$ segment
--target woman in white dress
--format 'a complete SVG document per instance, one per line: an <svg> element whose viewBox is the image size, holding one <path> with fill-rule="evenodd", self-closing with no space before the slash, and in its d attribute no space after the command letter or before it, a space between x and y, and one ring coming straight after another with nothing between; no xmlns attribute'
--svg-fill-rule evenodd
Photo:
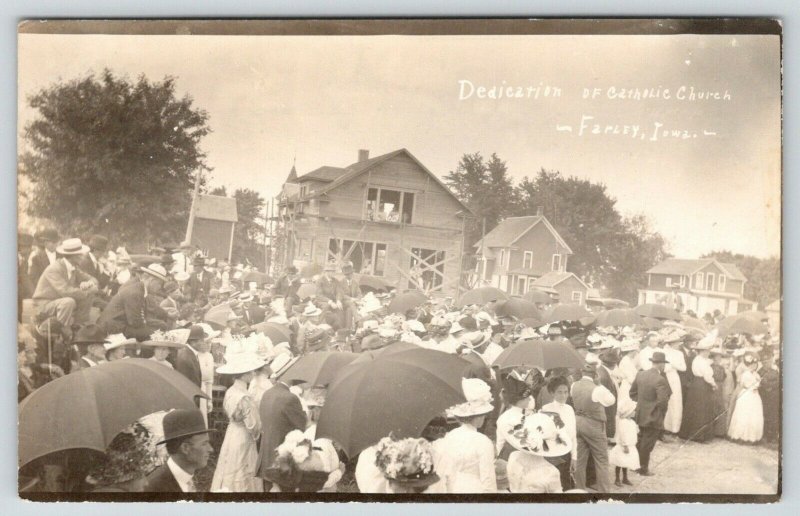
<svg viewBox="0 0 800 516"><path fill-rule="evenodd" d="M686 371L686 365L684 355L681 349L683 337L687 334L684 330L676 329L671 334L666 337L665 342L664 352L667 363L665 366L664 372L671 389L671 393L664 421L664 430L669 433L676 434L680 431L683 413L683 407L682 390L679 373Z"/></svg>
<svg viewBox="0 0 800 516"><path fill-rule="evenodd" d="M633 338L624 338L620 347L622 357L615 372L615 375L619 382L617 391L619 398L629 397L629 392L639 370L639 362L638 357L640 344L638 340Z"/></svg>
<svg viewBox="0 0 800 516"><path fill-rule="evenodd" d="M260 435L261 427L258 410L248 392L248 384L252 379L254 371L264 366L265 362L253 353L237 353L226 358L226 364L217 368L217 373L235 375L234 383L226 391L223 403L224 410L229 419L227 430L220 450L216 468L211 485L211 492L263 492L263 485L261 479L256 477L256 465L258 460L257 439Z"/></svg>
<svg viewBox="0 0 800 516"><path fill-rule="evenodd" d="M434 443L434 454L435 470L442 480L447 493L497 493L496 473L494 464L495 450L492 441L477 430L483 425L485 418L493 409L491 391L489 385L479 379L462 379L462 387L467 401L447 409L447 416L458 421L460 426L450 431L441 439Z"/></svg>
<svg viewBox="0 0 800 516"><path fill-rule="evenodd" d="M572 478L577 462L577 426L575 414L573 407L567 403L570 393L570 384L566 377L560 376L551 378L546 388L553 394L553 401L543 406L541 410L547 412L558 414L566 426L567 435L570 437L570 441L573 445L569 453L564 455L559 462L559 464L554 464L559 470L561 477L562 489L566 491L572 488Z"/></svg>
<svg viewBox="0 0 800 516"><path fill-rule="evenodd" d="M752 443L760 441L763 435L763 428L764 424L762 399L759 392L760 378L757 372L758 366L758 361L755 356L749 354L744 356L743 362L746 367L741 376L741 390L736 401L728 431L728 437L734 440Z"/></svg>
<svg viewBox="0 0 800 516"><path fill-rule="evenodd" d="M568 455L573 446L567 427L556 413L540 412L529 414L521 414L507 411L498 419L498 429L501 425L506 430L505 439L516 451L510 453L507 470L510 492L515 493L563 493L560 471L546 459Z"/></svg>

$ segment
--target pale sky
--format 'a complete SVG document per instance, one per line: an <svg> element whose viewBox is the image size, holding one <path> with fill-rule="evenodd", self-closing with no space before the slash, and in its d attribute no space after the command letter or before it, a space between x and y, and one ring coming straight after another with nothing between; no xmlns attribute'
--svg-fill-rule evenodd
<svg viewBox="0 0 800 516"><path fill-rule="evenodd" d="M455 168L462 153L497 153L517 181L543 167L606 184L623 214L643 213L671 244L671 253L689 259L720 248L762 257L780 254L781 151L779 38L775 36L726 35L676 36L176 36L47 35L19 35L19 132L35 113L24 105L24 98L59 79L68 80L107 68L134 79L142 73L152 80L174 75L179 94L189 94L198 106L208 111L212 133L201 143L213 170L210 184L254 188L266 196L276 195L295 158L300 175L323 165L344 166L356 161L358 149L369 149L371 157L405 147L440 178ZM460 99L460 81L469 81L476 86L521 86L531 98ZM609 88L647 88L669 90L670 98L635 100L608 99ZM717 92L728 99L691 101L676 98L680 88ZM651 142L656 123L664 130L685 130L692 137L685 139L662 136ZM618 127L619 134L589 134L593 123ZM543 98L544 85L560 89L560 96ZM597 98L582 98L594 89L600 90ZM540 85L540 99L532 98Z"/></svg>

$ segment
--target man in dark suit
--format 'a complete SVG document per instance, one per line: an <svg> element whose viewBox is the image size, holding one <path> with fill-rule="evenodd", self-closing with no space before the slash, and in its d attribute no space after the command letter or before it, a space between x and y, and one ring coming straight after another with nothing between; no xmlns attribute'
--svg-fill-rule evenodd
<svg viewBox="0 0 800 516"><path fill-rule="evenodd" d="M101 235L93 235L88 242L89 250L82 258L80 264L80 269L84 272L95 278L98 282L100 289L104 289L110 280L110 275L106 272L105 267L99 260L107 251L108 243L108 239Z"/></svg>
<svg viewBox="0 0 800 516"><path fill-rule="evenodd" d="M122 333L129 338L135 338L140 341L147 340L156 329L166 329L167 325L164 321L152 317L152 306L148 307L147 299L152 293L161 291L166 280L166 271L159 263L154 263L141 270L141 274L125 283L108 303L99 317L98 324L103 324L109 333Z"/></svg>
<svg viewBox="0 0 800 516"><path fill-rule="evenodd" d="M597 374L600 384L607 388L614 396L615 400L614 404L605 408L606 416L606 434L609 440L613 440L616 433L616 420L617 404L616 400L618 396L616 384L611 375L612 370L618 361L616 348L612 348L601 353L599 356L601 363L597 368Z"/></svg>
<svg viewBox="0 0 800 516"><path fill-rule="evenodd" d="M36 233L34 237L36 244L36 249L32 252L28 258L28 274L34 288L38 282L39 278L47 267L49 265L56 262L57 256L56 249L59 239L59 234L53 229L45 229Z"/></svg>
<svg viewBox="0 0 800 516"><path fill-rule="evenodd" d="M266 310L255 303L255 299L253 293L246 292L239 295L239 300L242 304L242 316L245 323L249 326L263 322L266 317Z"/></svg>
<svg viewBox="0 0 800 516"><path fill-rule="evenodd" d="M354 268L352 262L347 261L342 266L343 279L339 282L340 296L343 306L344 313L343 318L344 328L352 330L354 325L355 318L357 314L357 308L356 301L361 298L361 292L359 282L354 276Z"/></svg>
<svg viewBox="0 0 800 516"><path fill-rule="evenodd" d="M190 300L200 306L204 306L207 302L207 298L211 288L211 274L205 270L205 259L201 256L194 257L193 265L194 269L189 280L189 294Z"/></svg>
<svg viewBox="0 0 800 516"><path fill-rule="evenodd" d="M287 313L292 313L292 306L298 302L297 293L301 285L298 270L295 266L289 266L284 274L278 280L273 289L273 296L282 296L286 299L284 305Z"/></svg>
<svg viewBox="0 0 800 516"><path fill-rule="evenodd" d="M148 492L196 492L196 486L193 477L197 470L206 467L210 455L213 451L208 435L210 431L206 426L202 415L199 410L187 410L174 410L165 415L163 421L164 439L158 444L165 443L169 458L166 463L158 467L147 477L148 485L144 490Z"/></svg>
<svg viewBox="0 0 800 516"><path fill-rule="evenodd" d="M198 357L198 352L205 351L201 348L205 340L205 333L201 326L195 325L190 328L190 334L188 338L187 345L178 350L175 362L175 369L201 388L202 380L201 368Z"/></svg>
<svg viewBox="0 0 800 516"><path fill-rule="evenodd" d="M664 420L672 390L664 374L664 367L667 362L664 353L657 350L650 359L653 364L651 369L639 371L630 389L630 396L632 400L637 402L635 417L636 422L640 430L639 440L637 444L641 467L639 473L644 476L650 476L654 475L649 470L649 462L651 453L663 429Z"/></svg>
<svg viewBox="0 0 800 516"><path fill-rule="evenodd" d="M305 430L307 425L307 418L298 397L289 390L290 385L278 379L276 384L264 393L260 403L259 412L262 424L262 432L257 469L257 476L265 480L265 491L269 490L272 482L281 487L281 491L287 491L286 487L281 485L281 478L275 475L275 471L270 471L276 457L276 449L284 440L287 434L293 430ZM275 378L294 362L287 355L281 354L274 360L270 366Z"/></svg>

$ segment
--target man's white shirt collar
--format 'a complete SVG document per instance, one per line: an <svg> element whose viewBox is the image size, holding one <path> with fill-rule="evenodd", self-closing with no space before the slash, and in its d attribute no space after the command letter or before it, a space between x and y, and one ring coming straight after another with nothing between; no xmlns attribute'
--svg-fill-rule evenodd
<svg viewBox="0 0 800 516"><path fill-rule="evenodd" d="M167 461L167 466L175 478L180 487L183 492L191 492L190 486L192 482L192 475L184 470L170 457Z"/></svg>

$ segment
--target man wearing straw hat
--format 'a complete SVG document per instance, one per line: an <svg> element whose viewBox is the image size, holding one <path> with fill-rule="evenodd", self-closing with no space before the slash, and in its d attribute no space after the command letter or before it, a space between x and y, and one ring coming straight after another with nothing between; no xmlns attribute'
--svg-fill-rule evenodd
<svg viewBox="0 0 800 516"><path fill-rule="evenodd" d="M38 281L33 297L39 321L54 316L62 325L68 335L73 324L81 324L88 321L89 312L94 296L98 289L98 282L93 278L80 270L78 266L82 255L89 250L88 246L83 245L79 238L71 238L66 240L56 248L59 259L47 266Z"/></svg>
<svg viewBox="0 0 800 516"><path fill-rule="evenodd" d="M121 333L128 337L135 338L140 341L147 340L155 330L167 328L163 322L148 317L148 309L147 298L151 293L160 291L167 278L165 268L158 263L152 263L148 267L140 269L140 274L138 278L133 278L120 288L116 295L109 302L98 320L98 324L103 324L109 333Z"/></svg>

